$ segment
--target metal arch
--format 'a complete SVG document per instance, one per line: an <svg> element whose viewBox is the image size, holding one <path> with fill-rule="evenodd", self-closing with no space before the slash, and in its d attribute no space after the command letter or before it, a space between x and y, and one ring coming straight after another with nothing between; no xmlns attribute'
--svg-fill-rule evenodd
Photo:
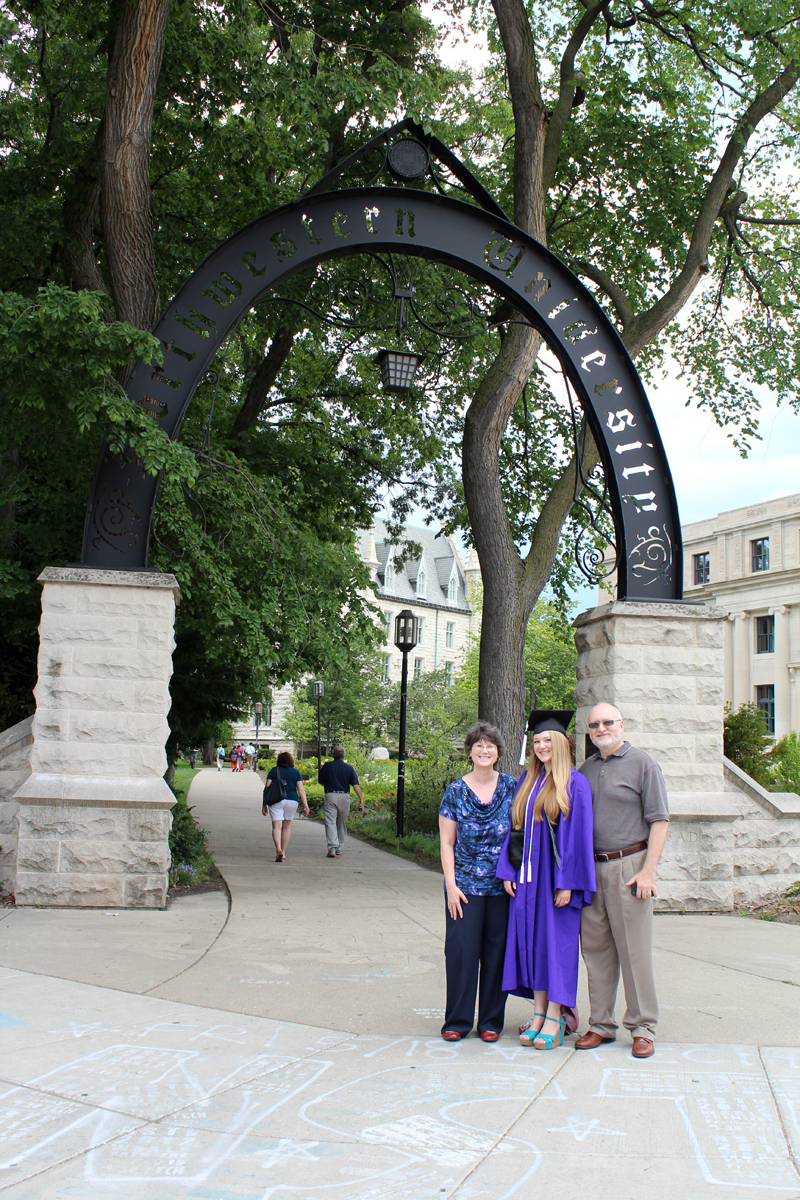
<svg viewBox="0 0 800 1200"><path fill-rule="evenodd" d="M592 294L551 252L510 223L471 204L419 190L380 186L309 195L255 220L218 247L188 279L153 331L164 347L164 367L139 362L126 383L128 395L146 409L170 438L174 438L195 388L230 330L261 295L280 281L323 260L372 251L393 251L443 262L487 284L528 319L559 358L584 410L600 452L606 475L616 533L618 598L674 602L682 599L682 547L679 517L671 474L656 423L638 374L618 335ZM146 569L149 538L158 485L158 478L145 476L137 462L120 460L104 448L99 458L86 518L82 563L90 567L131 570Z"/></svg>

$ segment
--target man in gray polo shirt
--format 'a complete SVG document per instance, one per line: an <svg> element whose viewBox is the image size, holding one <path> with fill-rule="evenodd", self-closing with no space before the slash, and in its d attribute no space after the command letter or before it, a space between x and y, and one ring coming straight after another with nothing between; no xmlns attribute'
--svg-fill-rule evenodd
<svg viewBox="0 0 800 1200"><path fill-rule="evenodd" d="M656 894L656 870L667 837L669 817L666 789L661 769L650 756L624 740L624 720L616 706L601 702L589 713L589 734L598 752L587 758L580 769L592 786L595 860L597 888L591 905L581 912L581 949L587 970L590 1005L589 1031L575 1041L575 1049L593 1049L616 1038L615 1004L621 969L627 1007L623 1023L633 1036L633 1057L646 1058L653 1054L658 1009L653 968L653 898Z"/></svg>

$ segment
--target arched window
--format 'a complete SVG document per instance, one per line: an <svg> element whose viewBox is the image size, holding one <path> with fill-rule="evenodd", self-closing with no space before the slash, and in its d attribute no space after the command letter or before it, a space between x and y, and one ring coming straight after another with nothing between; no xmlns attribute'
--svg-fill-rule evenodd
<svg viewBox="0 0 800 1200"><path fill-rule="evenodd" d="M391 592L395 586L395 571L392 558L390 557L387 561L385 569L385 577L384 589Z"/></svg>
<svg viewBox="0 0 800 1200"><path fill-rule="evenodd" d="M457 583L455 575L451 575L448 587L448 601L455 604L457 596Z"/></svg>
<svg viewBox="0 0 800 1200"><path fill-rule="evenodd" d="M420 567L417 579L416 592L418 596L425 597L427 593L427 580L424 568Z"/></svg>

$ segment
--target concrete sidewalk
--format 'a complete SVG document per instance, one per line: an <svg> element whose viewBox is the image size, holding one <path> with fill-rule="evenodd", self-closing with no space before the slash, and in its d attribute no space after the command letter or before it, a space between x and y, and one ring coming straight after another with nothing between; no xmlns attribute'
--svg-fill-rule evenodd
<svg viewBox="0 0 800 1200"><path fill-rule="evenodd" d="M268 821L260 816L261 783L255 775L207 772L197 777L190 796L233 895L215 893L178 900L165 913L0 909L0 1191L5 1197L149 1200L299 1199L402 1200L420 1197L497 1200L548 1186L560 1200L631 1199L643 1190L659 1200L687 1188L695 1195L800 1197L800 928L729 917L667 916L657 918L657 969L663 1016L657 1055L644 1063L632 1060L627 1037L596 1052L573 1052L570 1042L548 1054L520 1047L514 1026L531 1012L525 1001L510 1000L505 1036L493 1047L471 1038L453 1047L437 1037L444 998L442 877L351 840L341 858L328 860L321 825L295 821L286 864L275 864Z"/></svg>

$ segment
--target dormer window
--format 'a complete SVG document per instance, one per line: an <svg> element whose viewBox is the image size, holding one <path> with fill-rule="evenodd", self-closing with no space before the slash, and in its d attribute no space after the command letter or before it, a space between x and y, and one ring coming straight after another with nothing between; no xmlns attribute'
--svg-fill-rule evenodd
<svg viewBox="0 0 800 1200"><path fill-rule="evenodd" d="M393 591L395 586L395 571L392 558L390 557L387 561L385 569L385 581L384 586L386 591Z"/></svg>
<svg viewBox="0 0 800 1200"><path fill-rule="evenodd" d="M451 575L448 586L448 603L455 603L457 598L457 581L455 575Z"/></svg>
<svg viewBox="0 0 800 1200"><path fill-rule="evenodd" d="M416 589L416 594L421 597L426 597L427 593L427 578L424 568L420 566L417 578Z"/></svg>

